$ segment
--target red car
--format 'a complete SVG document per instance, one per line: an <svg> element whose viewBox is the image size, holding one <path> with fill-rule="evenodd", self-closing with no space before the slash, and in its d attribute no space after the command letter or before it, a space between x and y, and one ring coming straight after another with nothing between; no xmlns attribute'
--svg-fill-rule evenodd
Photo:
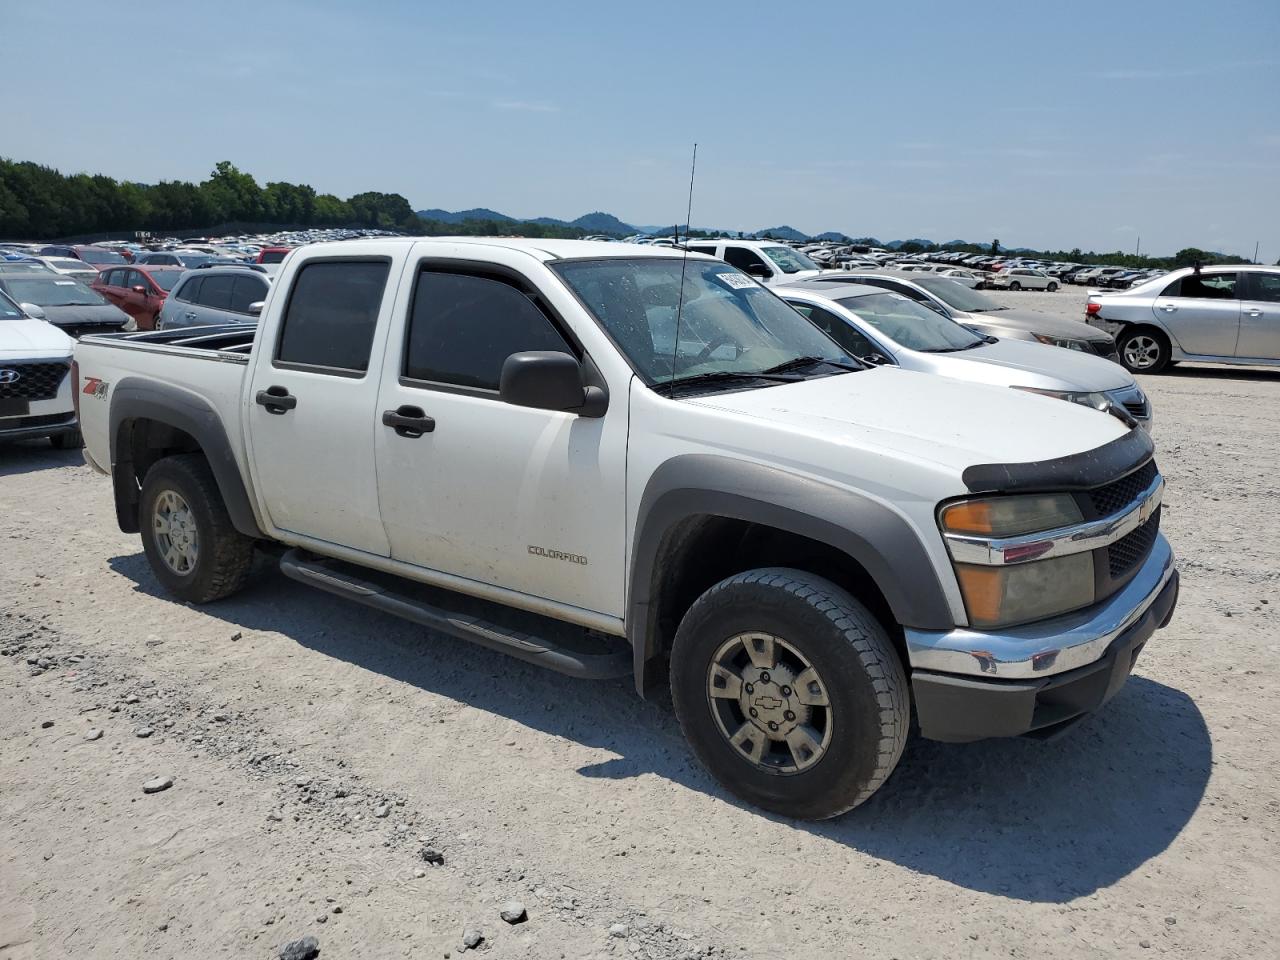
<svg viewBox="0 0 1280 960"><path fill-rule="evenodd" d="M146 331L155 330L156 319L168 294L184 271L181 267L144 265L132 267L104 267L90 286L131 317L136 330Z"/></svg>
<svg viewBox="0 0 1280 960"><path fill-rule="evenodd" d="M274 264L281 263L293 248L289 247L280 246L278 247L266 247L262 248L256 258L255 262L259 264Z"/></svg>

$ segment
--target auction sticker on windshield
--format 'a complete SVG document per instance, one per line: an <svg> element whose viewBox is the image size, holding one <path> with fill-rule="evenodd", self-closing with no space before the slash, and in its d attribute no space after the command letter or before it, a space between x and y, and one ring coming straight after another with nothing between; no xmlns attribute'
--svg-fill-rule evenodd
<svg viewBox="0 0 1280 960"><path fill-rule="evenodd" d="M715 275L717 279L733 289L743 289L757 286L756 281L744 274L735 272L726 272Z"/></svg>

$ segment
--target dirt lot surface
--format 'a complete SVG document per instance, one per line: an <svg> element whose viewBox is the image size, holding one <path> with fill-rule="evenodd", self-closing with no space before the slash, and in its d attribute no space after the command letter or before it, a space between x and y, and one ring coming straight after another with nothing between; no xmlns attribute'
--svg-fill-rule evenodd
<svg viewBox="0 0 1280 960"><path fill-rule="evenodd" d="M40 442L0 448L0 958L263 957L300 936L316 936L323 957L459 957L467 929L484 936L474 949L490 957L678 957L1071 958L1106 957L1259 958L1280 956L1280 744L1275 713L1280 697L1280 372L1183 367L1143 383L1156 404L1159 459L1169 484L1164 526L1181 558L1183 597L1172 624L1149 644L1129 684L1105 710L1059 741L943 745L913 740L891 782L861 810L818 826L767 816L734 802L691 759L665 701L641 702L626 682L576 682L306 589L261 562L252 586L234 599L196 610L161 596L135 537L117 531L106 480ZM1083 292L997 295L1005 301L1079 317ZM520 900L528 920L512 925L498 915L508 900ZM172 786L146 794L153 777Z"/></svg>

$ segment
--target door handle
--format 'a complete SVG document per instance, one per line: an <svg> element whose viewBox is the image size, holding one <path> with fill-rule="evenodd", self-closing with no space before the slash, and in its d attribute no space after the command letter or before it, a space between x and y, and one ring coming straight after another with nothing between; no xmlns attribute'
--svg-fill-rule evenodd
<svg viewBox="0 0 1280 960"><path fill-rule="evenodd" d="M184 315L185 319L192 320L197 320L197 315L193 312L188 312Z"/></svg>
<svg viewBox="0 0 1280 960"><path fill-rule="evenodd" d="M1263 315L1263 311L1260 309L1249 309L1245 311L1246 316L1257 318L1255 317L1260 317Z"/></svg>
<svg viewBox="0 0 1280 960"><path fill-rule="evenodd" d="M291 395L285 387L279 386L272 386L264 390L258 391L255 398L256 403L266 408L269 413L281 415L297 406L297 398Z"/></svg>
<svg viewBox="0 0 1280 960"><path fill-rule="evenodd" d="M403 405L395 410L387 410L382 413L382 422L385 426L392 427L398 436L409 438L419 438L425 433L433 432L435 428L435 422L433 418L426 416L423 410L415 406Z"/></svg>
<svg viewBox="0 0 1280 960"><path fill-rule="evenodd" d="M1176 312L1178 308L1177 305L1171 304L1164 304L1166 305L1161 305L1160 309L1167 313L1171 313Z"/></svg>

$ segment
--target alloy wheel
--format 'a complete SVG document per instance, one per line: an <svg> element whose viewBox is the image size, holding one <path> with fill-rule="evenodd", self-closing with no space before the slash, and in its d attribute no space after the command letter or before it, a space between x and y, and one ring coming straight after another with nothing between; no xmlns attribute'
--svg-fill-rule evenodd
<svg viewBox="0 0 1280 960"><path fill-rule="evenodd" d="M1159 343L1152 337L1142 334L1138 334L1126 341L1124 349L1124 358L1128 366L1132 369L1148 369L1156 365L1160 359L1161 352Z"/></svg>
<svg viewBox="0 0 1280 960"><path fill-rule="evenodd" d="M761 771L779 775L791 775L809 770L823 758L832 740L833 716L827 689L817 671L795 647L778 637L764 633L744 633L728 639L716 652L708 668L707 697L718 728L737 754Z"/></svg>
<svg viewBox="0 0 1280 960"><path fill-rule="evenodd" d="M198 559L199 541L195 518L190 506L184 498L173 490L163 490L156 499L153 511L152 525L157 547L164 562L173 572L184 576L191 573Z"/></svg>

